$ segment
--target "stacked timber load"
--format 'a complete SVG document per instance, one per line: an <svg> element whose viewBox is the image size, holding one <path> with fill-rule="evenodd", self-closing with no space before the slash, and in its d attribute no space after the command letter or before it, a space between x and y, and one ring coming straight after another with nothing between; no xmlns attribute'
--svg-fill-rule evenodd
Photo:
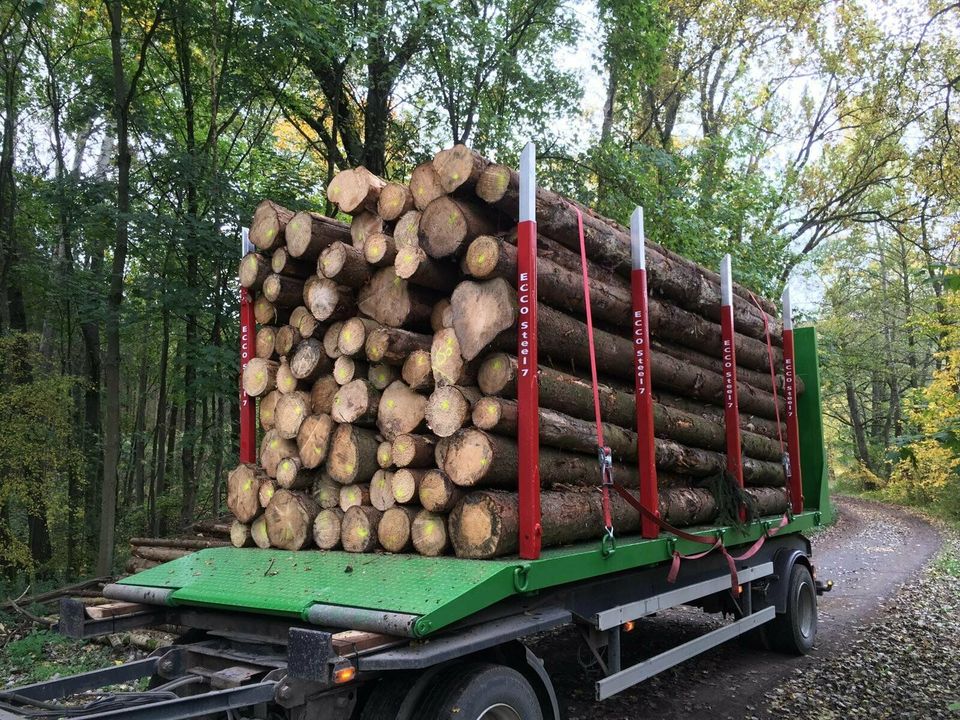
<svg viewBox="0 0 960 720"><path fill-rule="evenodd" d="M243 372L243 388L259 400L259 421L263 432L258 465L241 465L230 473L228 504L236 519L231 537L235 546L403 552L485 558L517 551L517 232L519 176L459 145L415 168L408 185L387 182L361 167L339 173L328 186L328 199L351 219L348 225L312 212L294 212L266 200L256 210L250 236L257 249L241 261L240 282L256 295L256 355ZM605 438L612 450L616 478L629 489L637 486L629 231L549 191L537 189L541 468L544 547L601 536L602 518L577 213L582 211ZM714 491L725 469L719 275L656 245L647 244L647 257L656 447L661 515L675 526L708 524L723 508ZM782 333L773 306L737 286L734 306L746 502L760 515L780 514L788 507L778 421L786 413L782 394L774 395L768 353L774 357L776 380L782 387ZM612 498L616 531L637 532L640 517L621 497Z"/></svg>

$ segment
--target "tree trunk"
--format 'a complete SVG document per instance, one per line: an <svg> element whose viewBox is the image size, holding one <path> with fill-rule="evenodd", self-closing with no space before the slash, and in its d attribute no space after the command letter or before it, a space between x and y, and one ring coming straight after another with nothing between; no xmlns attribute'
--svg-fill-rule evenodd
<svg viewBox="0 0 960 720"><path fill-rule="evenodd" d="M326 463L326 469L332 479L344 485L368 481L379 468L376 459L376 451L379 444L376 434L372 431L350 425L340 425L334 430L331 440Z"/></svg>
<svg viewBox="0 0 960 720"><path fill-rule="evenodd" d="M340 547L341 525L344 512L339 508L322 508L315 519L313 527L313 537L315 545L322 550L334 550Z"/></svg>
<svg viewBox="0 0 960 720"><path fill-rule="evenodd" d="M423 211L436 199L445 194L432 162L428 162L417 166L412 172L410 180L410 190L417 210Z"/></svg>
<svg viewBox="0 0 960 720"><path fill-rule="evenodd" d="M341 527L341 542L345 551L360 553L372 552L378 545L378 538L377 529L382 513L378 510L370 506L361 505L352 507L345 512Z"/></svg>
<svg viewBox="0 0 960 720"><path fill-rule="evenodd" d="M314 521L320 508L310 495L281 489L276 492L265 512L267 531L271 546L287 550L298 550L306 546L312 539Z"/></svg>
<svg viewBox="0 0 960 720"><path fill-rule="evenodd" d="M379 232L370 234L367 238L363 247L364 258L369 265L379 268L393 265L397 254L397 247L393 237L384 233Z"/></svg>
<svg viewBox="0 0 960 720"><path fill-rule="evenodd" d="M230 534L231 544L237 548L241 548L253 545L253 539L251 535L249 525L236 520L231 524Z"/></svg>
<svg viewBox="0 0 960 720"><path fill-rule="evenodd" d="M398 366L402 366L411 353L418 350L430 350L432 340L430 336L417 333L393 327L384 327L375 329L367 334L365 342L365 352L368 359L373 362L380 362Z"/></svg>
<svg viewBox="0 0 960 720"><path fill-rule="evenodd" d="M309 382L318 379L322 374L329 373L332 368L332 362L325 352L322 342L313 339L307 339L299 343L290 362L290 368L293 375L297 379Z"/></svg>
<svg viewBox="0 0 960 720"><path fill-rule="evenodd" d="M414 433L424 425L427 402L426 397L409 389L402 381L395 381L388 386L382 394L377 416L377 426L385 438L392 440L403 434Z"/></svg>
<svg viewBox="0 0 960 720"><path fill-rule="evenodd" d="M240 264L238 273L240 285L254 293L259 292L266 278L273 272L271 262L266 256L256 252L250 252L243 257Z"/></svg>
<svg viewBox="0 0 960 720"><path fill-rule="evenodd" d="M326 458L334 423L329 414L313 414L305 418L298 431L297 440L298 453L302 466L307 469L318 468Z"/></svg>
<svg viewBox="0 0 960 720"><path fill-rule="evenodd" d="M377 415L381 395L366 379L357 379L341 387L334 398L331 416L336 423L353 423L363 426L372 426L376 423Z"/></svg>
<svg viewBox="0 0 960 720"><path fill-rule="evenodd" d="M227 502L228 508L239 521L245 523L250 523L261 511L259 500L259 490L261 481L266 478L263 471L255 465L247 464L241 464L232 470L228 477Z"/></svg>
<svg viewBox="0 0 960 720"><path fill-rule="evenodd" d="M377 213L377 206L381 190L388 183L361 166L338 173L327 187L327 199L338 205L341 211L351 215L366 211L373 213Z"/></svg>
<svg viewBox="0 0 960 720"><path fill-rule="evenodd" d="M439 437L449 437L469 423L473 407L479 400L481 395L478 389L474 387L449 385L436 388L431 395L427 403L425 415L428 427Z"/></svg>
<svg viewBox="0 0 960 720"><path fill-rule="evenodd" d="M419 247L419 229L422 213L418 210L413 210L406 213L398 220L393 233L393 237L395 246L398 251L402 248L412 248Z"/></svg>
<svg viewBox="0 0 960 720"><path fill-rule="evenodd" d="M452 193L459 188L466 190L473 188L490 162L475 151L462 144L457 144L453 148L440 151L433 159L432 164L444 192Z"/></svg>
<svg viewBox="0 0 960 720"><path fill-rule="evenodd" d="M428 327L435 297L427 291L410 284L397 276L393 267L387 267L376 272L369 283L360 290L359 295L358 307L361 312L383 325L394 327Z"/></svg>
<svg viewBox="0 0 960 720"><path fill-rule="evenodd" d="M447 513L457 504L465 492L452 482L442 470L436 469L429 469L420 482L418 497L421 505L427 510L438 513Z"/></svg>
<svg viewBox="0 0 960 720"><path fill-rule="evenodd" d="M402 506L396 506L388 509L384 512L377 526L377 535L380 543L384 550L394 553L400 553L407 552L413 549L412 538L412 525L417 513L416 509Z"/></svg>
<svg viewBox="0 0 960 720"><path fill-rule="evenodd" d="M274 431L281 439L290 440L296 438L303 422L311 413L311 399L309 393L298 391L282 394L277 403L274 414Z"/></svg>
<svg viewBox="0 0 960 720"><path fill-rule="evenodd" d="M413 209L414 205L413 196L409 188L405 185L390 182L381 189L376 213L385 221L395 221L405 213Z"/></svg>
<svg viewBox="0 0 960 720"><path fill-rule="evenodd" d="M293 212L269 200L265 200L258 204L254 214L249 233L249 238L252 244L261 250L269 252L285 244L285 231L294 216Z"/></svg>
<svg viewBox="0 0 960 720"><path fill-rule="evenodd" d="M443 555L449 547L450 543L447 528L446 516L424 509L417 513L412 523L411 530L413 546L420 555L432 557Z"/></svg>
<svg viewBox="0 0 960 720"><path fill-rule="evenodd" d="M350 228L346 225L338 221L313 212L299 212L290 221L286 229L286 247L288 252L292 257L307 261L317 261L324 249L335 242L351 243Z"/></svg>
<svg viewBox="0 0 960 720"><path fill-rule="evenodd" d="M397 470L393 473L392 484L392 489L394 498L397 503L404 504L415 503L418 498L419 488L423 478L429 470L423 469L402 468Z"/></svg>
<svg viewBox="0 0 960 720"><path fill-rule="evenodd" d="M397 504L394 496L392 484L394 473L383 469L378 469L372 478L370 484L369 504L382 512L387 510Z"/></svg>
<svg viewBox="0 0 960 720"><path fill-rule="evenodd" d="M415 350L408 355L403 364L401 374L403 381L413 390L420 392L431 392L434 386L434 380L431 362L431 353L426 350Z"/></svg>
<svg viewBox="0 0 960 720"><path fill-rule="evenodd" d="M299 279L272 273L264 280L262 290L264 297L276 306L291 309L305 302L304 291L304 281ZM326 318L317 318L322 320Z"/></svg>
<svg viewBox="0 0 960 720"><path fill-rule="evenodd" d="M439 258L462 255L467 249L469 242L481 235L491 234L498 229L496 215L483 207L463 200L456 200L447 196L441 196L432 201L423 211L419 226L422 248L430 257Z"/></svg>
<svg viewBox="0 0 960 720"><path fill-rule="evenodd" d="M430 467L434 461L434 452L435 440L429 435L405 434L396 435L391 445L391 458L392 464L399 468L411 467L418 468Z"/></svg>
<svg viewBox="0 0 960 720"><path fill-rule="evenodd" d="M340 487L339 494L339 506L341 510L345 512L352 507L364 505L370 505L370 483L358 483Z"/></svg>
<svg viewBox="0 0 960 720"><path fill-rule="evenodd" d="M364 251L342 242L332 244L322 252L316 269L325 277L335 282L339 285L357 289L370 280L371 270L364 255Z"/></svg>
<svg viewBox="0 0 960 720"><path fill-rule="evenodd" d="M422 248L403 247L397 254L394 262L394 266L397 276L407 280L416 285L445 293L451 292L457 283L459 275L456 268L450 262L432 260Z"/></svg>

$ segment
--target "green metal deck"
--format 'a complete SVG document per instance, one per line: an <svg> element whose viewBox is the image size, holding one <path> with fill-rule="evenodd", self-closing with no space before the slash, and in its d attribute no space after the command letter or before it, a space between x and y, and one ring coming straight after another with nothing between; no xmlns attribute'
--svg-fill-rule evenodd
<svg viewBox="0 0 960 720"><path fill-rule="evenodd" d="M413 632L420 638L517 594L530 593L670 560L675 549L684 555L703 551L704 545L662 534L659 538L646 540L631 535L618 538L615 552L605 556L598 540L545 550L537 561L527 561L514 557L491 560L470 560L451 557L429 558L416 555L356 554L343 552L266 550L222 548L204 550L123 579L122 584L174 590L167 599L171 605L201 606L306 619L307 608L316 603L418 616ZM827 467L822 437L816 343L812 327L796 330L797 372L807 386L797 403L801 426L801 457L806 510L779 531L779 535L801 532L829 521L832 515L827 486ZM732 528L707 527L687 530L700 535L721 534L728 549L752 543L781 521L779 517L758 520L742 532Z"/></svg>

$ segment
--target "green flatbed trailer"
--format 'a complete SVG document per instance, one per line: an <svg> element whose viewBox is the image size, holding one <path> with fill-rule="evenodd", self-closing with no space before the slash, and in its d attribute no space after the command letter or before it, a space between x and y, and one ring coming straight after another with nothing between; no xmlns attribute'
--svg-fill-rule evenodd
<svg viewBox="0 0 960 720"><path fill-rule="evenodd" d="M807 389L798 399L804 508L784 525L779 517L762 518L739 530L728 527L687 528L693 534L720 538L734 556L766 537L756 554L736 564L736 580L720 552L682 565L675 583L667 578L673 556L700 553L705 546L664 532L658 538L618 537L614 552L605 552L599 540L545 550L539 559L470 560L448 557L218 548L201 551L126 578L104 590L108 598L135 603L128 614L92 621L79 601L63 601L59 631L72 637L88 637L153 625L174 625L189 629L179 643L133 663L17 689L0 704L0 719L26 716L30 702L44 702L136 678L149 677L155 698L145 704L118 696L83 717L162 719L201 717L275 717L296 720L359 720L456 718L484 720L561 717L545 666L523 642L535 634L570 624L577 627L603 673L595 688L598 701L736 636L751 633L769 645L789 652L804 652L812 646L816 631L816 596L830 587L815 580L809 543L803 533L832 519L822 430L816 340L812 327L796 330L796 371ZM620 635L637 619L683 603L730 615L733 621L697 639L625 668L620 653Z"/></svg>

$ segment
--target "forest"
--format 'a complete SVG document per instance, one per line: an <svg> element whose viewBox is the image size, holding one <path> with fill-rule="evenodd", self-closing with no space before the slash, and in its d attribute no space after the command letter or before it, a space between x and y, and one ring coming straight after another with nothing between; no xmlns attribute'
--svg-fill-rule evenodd
<svg viewBox="0 0 960 720"><path fill-rule="evenodd" d="M238 282L242 230L260 199L333 214L324 190L337 171L360 165L389 180L401 180L442 147L464 142L497 162L515 165L527 139L538 144L540 182L626 224L635 205L644 206L649 238L711 267L730 251L738 281L774 299L789 281L804 319L818 325L834 484L960 517L960 5L944 0L355 0L101 0L3 0L0 6L0 72L3 86L0 200L0 567L9 582L108 574L121 564L129 536L172 532L223 510L226 471L236 463L238 411Z"/></svg>

